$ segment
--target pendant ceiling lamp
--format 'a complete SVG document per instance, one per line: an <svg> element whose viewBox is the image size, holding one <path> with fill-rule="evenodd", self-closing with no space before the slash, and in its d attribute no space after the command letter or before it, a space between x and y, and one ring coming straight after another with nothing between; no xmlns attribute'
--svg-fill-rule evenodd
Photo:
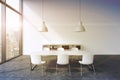
<svg viewBox="0 0 120 80"><path fill-rule="evenodd" d="M41 32L48 32L48 29L46 24L44 20L44 0L42 0L42 25L39 30Z"/></svg>
<svg viewBox="0 0 120 80"><path fill-rule="evenodd" d="M81 17L82 17L81 14L81 3L80 5L81 1L82 0L79 0L79 9L78 7L79 11L79 20L78 25L75 29L76 32L84 32L85 30L85 28L82 22Z"/></svg>
<svg viewBox="0 0 120 80"><path fill-rule="evenodd" d="M84 26L82 22L83 21L79 21L78 25L75 29L76 32L84 32L85 30Z"/></svg>

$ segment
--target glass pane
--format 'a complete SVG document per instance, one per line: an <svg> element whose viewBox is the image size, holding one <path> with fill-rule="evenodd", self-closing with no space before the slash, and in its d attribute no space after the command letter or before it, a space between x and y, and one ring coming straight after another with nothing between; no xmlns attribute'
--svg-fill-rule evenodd
<svg viewBox="0 0 120 80"><path fill-rule="evenodd" d="M1 3L0 6L0 63L1 61L1 52L2 54L1 49Z"/></svg>
<svg viewBox="0 0 120 80"><path fill-rule="evenodd" d="M6 0L6 3L18 11L19 11L19 0Z"/></svg>
<svg viewBox="0 0 120 80"><path fill-rule="evenodd" d="M13 11L8 8L6 8L6 59L9 59L19 55L19 30L20 22L19 19L20 21L19 17L20 15Z"/></svg>

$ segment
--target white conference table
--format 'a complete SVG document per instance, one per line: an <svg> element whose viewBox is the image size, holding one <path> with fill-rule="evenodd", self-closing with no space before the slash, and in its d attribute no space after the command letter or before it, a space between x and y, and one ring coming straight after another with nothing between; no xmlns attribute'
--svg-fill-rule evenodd
<svg viewBox="0 0 120 80"><path fill-rule="evenodd" d="M31 52L31 55L39 55L44 56L55 55L55 56L59 54L73 55L79 55L77 56L89 53L90 54L89 52L80 50L76 51L70 50L58 51L52 50L50 51L43 51Z"/></svg>

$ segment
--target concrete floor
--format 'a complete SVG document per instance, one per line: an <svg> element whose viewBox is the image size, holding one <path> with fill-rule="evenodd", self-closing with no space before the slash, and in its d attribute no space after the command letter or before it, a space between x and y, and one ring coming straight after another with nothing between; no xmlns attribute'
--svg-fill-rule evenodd
<svg viewBox="0 0 120 80"><path fill-rule="evenodd" d="M43 60L46 60L47 62L45 65L44 73L42 73L41 68L41 66L36 67L34 71L30 71L30 61L29 56L22 56L15 59L0 65L0 80L120 80L120 56L95 56L95 60L94 62L96 71L96 75L94 75L92 71L89 71L85 66L84 69L84 73L82 77L80 75L80 65L77 60L80 58L74 58L73 60L73 56L71 62L70 60L71 68L71 75L69 75L67 66L61 67L59 67L57 75L56 72L56 68L55 70L56 62L56 57L54 56L47 56L43 57Z"/></svg>

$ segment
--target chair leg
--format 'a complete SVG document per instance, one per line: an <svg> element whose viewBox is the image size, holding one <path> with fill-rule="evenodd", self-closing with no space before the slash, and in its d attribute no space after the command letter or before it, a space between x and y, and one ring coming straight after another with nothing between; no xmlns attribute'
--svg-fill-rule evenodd
<svg viewBox="0 0 120 80"><path fill-rule="evenodd" d="M44 73L43 74L44 70L44 65L42 63L42 77Z"/></svg>
<svg viewBox="0 0 120 80"><path fill-rule="evenodd" d="M88 68L91 69L91 67L92 66L88 65Z"/></svg>
<svg viewBox="0 0 120 80"><path fill-rule="evenodd" d="M31 71L33 71L37 65L32 66L32 63L31 65Z"/></svg>
<svg viewBox="0 0 120 80"><path fill-rule="evenodd" d="M93 71L93 68L91 64L89 65L88 66L88 70Z"/></svg>
<svg viewBox="0 0 120 80"><path fill-rule="evenodd" d="M57 69L58 65L56 63L56 75L57 73Z"/></svg>
<svg viewBox="0 0 120 80"><path fill-rule="evenodd" d="M69 75L71 75L71 71L70 64L68 64L69 70Z"/></svg>
<svg viewBox="0 0 120 80"><path fill-rule="evenodd" d="M92 66L94 74L96 74L95 69L93 63Z"/></svg>
<svg viewBox="0 0 120 80"><path fill-rule="evenodd" d="M81 67L81 77L82 75L82 63L80 67Z"/></svg>
<svg viewBox="0 0 120 80"><path fill-rule="evenodd" d="M33 68L31 61L31 57L30 60L30 65L31 70L32 72Z"/></svg>
<svg viewBox="0 0 120 80"><path fill-rule="evenodd" d="M30 63L30 67L32 71L32 63Z"/></svg>

